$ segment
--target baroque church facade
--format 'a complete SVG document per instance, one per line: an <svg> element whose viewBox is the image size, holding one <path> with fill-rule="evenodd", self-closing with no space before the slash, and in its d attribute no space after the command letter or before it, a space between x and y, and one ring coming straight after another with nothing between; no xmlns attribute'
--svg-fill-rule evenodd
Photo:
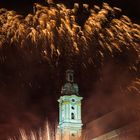
<svg viewBox="0 0 140 140"><path fill-rule="evenodd" d="M72 70L67 70L66 73L66 82L62 88L61 91L61 95L58 101L59 103L59 119L58 132L57 139L60 140L78 140L81 136L82 131L82 127L81 112L81 102L83 98L79 94L79 90L78 86L74 81L74 71Z"/></svg>

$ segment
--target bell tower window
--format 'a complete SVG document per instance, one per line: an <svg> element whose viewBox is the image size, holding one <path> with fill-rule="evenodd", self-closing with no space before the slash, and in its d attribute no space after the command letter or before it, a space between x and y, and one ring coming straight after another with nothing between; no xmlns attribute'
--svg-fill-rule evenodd
<svg viewBox="0 0 140 140"><path fill-rule="evenodd" d="M71 113L71 119L74 120L75 118L75 117L74 113Z"/></svg>
<svg viewBox="0 0 140 140"><path fill-rule="evenodd" d="M74 74L73 70L67 70L66 73L66 78L68 82L72 82L73 84L74 80L74 76L73 72Z"/></svg>
<svg viewBox="0 0 140 140"><path fill-rule="evenodd" d="M73 81L73 75L70 74L69 76L69 80L72 81Z"/></svg>

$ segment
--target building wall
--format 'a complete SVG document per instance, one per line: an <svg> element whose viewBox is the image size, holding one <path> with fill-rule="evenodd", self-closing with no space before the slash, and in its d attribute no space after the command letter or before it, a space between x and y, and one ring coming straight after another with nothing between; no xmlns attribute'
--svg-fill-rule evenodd
<svg viewBox="0 0 140 140"><path fill-rule="evenodd" d="M92 139L93 140L140 140L140 121L137 121L133 123L121 128L114 130L103 135Z"/></svg>
<svg viewBox="0 0 140 140"><path fill-rule="evenodd" d="M84 140L140 140L140 115L138 110L133 110L129 108L125 109L122 109L111 112L101 117L96 120L94 120L86 125L85 129L83 130L83 134L85 138Z"/></svg>

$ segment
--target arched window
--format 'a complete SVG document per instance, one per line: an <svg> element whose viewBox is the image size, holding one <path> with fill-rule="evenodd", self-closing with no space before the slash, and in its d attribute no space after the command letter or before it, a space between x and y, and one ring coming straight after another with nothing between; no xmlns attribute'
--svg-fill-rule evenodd
<svg viewBox="0 0 140 140"><path fill-rule="evenodd" d="M69 78L72 83L73 79L73 75L70 74L69 77Z"/></svg>
<svg viewBox="0 0 140 140"><path fill-rule="evenodd" d="M76 140L76 136L73 132L71 135L71 139L74 140Z"/></svg>
<svg viewBox="0 0 140 140"><path fill-rule="evenodd" d="M73 138L75 135L73 132L72 134Z"/></svg>
<svg viewBox="0 0 140 140"><path fill-rule="evenodd" d="M74 113L71 113L71 119L73 119L74 121L75 117Z"/></svg>
<svg viewBox="0 0 140 140"><path fill-rule="evenodd" d="M71 108L73 111L75 109L72 105Z"/></svg>

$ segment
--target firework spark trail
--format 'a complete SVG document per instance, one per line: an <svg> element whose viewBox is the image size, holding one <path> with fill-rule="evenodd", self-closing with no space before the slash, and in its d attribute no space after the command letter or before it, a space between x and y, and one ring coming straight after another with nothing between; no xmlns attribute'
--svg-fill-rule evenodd
<svg viewBox="0 0 140 140"><path fill-rule="evenodd" d="M46 122L46 125L44 129L37 132L32 132L34 131L27 132L23 130L20 130L19 132L19 136L17 137L7 139L9 140L59 140L59 136L58 135L56 130L56 132L52 129L51 128L48 122ZM80 139L82 138L77 138L77 140L85 140L85 138Z"/></svg>
<svg viewBox="0 0 140 140"><path fill-rule="evenodd" d="M31 56L35 54L32 51L36 49L41 57L46 60L52 62L59 63L59 59L62 58L66 59L67 64L68 62L76 57L82 60L83 65L85 68L89 65L96 65L97 63L104 64L104 60L109 56L113 59L117 55L122 55L126 52L130 53L131 58L127 58L128 69L131 71L136 71L139 73L138 69L139 65L140 57L140 26L131 22L131 21L128 17L123 15L119 17L121 9L114 7L110 7L107 3L103 3L102 9L98 6L94 6L90 10L90 15L87 19L83 27L79 26L76 21L76 13L79 6L75 3L74 9L68 9L62 4L58 4L54 6L49 7L40 5L36 3L34 6L34 14L28 14L25 18L13 11L8 11L5 9L0 9L0 44L0 48L4 48L6 43L10 47L11 44L19 48L29 48L30 54ZM88 10L88 5L85 5L87 11Z"/></svg>
<svg viewBox="0 0 140 140"><path fill-rule="evenodd" d="M30 131L32 132L26 132L26 131L21 129L18 135L20 136L16 137L7 139L10 140L56 140L56 135L55 137L56 134L55 133L51 128L48 122L47 122L45 127L44 130L41 130L37 132Z"/></svg>

